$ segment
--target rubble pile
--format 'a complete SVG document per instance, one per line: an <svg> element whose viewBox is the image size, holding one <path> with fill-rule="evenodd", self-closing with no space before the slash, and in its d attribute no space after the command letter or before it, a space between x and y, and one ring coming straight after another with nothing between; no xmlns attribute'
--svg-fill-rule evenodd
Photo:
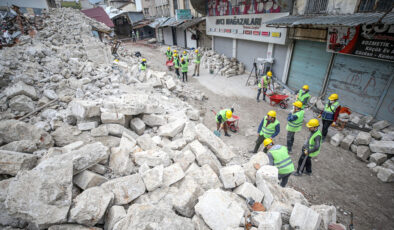
<svg viewBox="0 0 394 230"><path fill-rule="evenodd" d="M214 72L218 73L222 76L229 77L242 74L245 72L245 68L244 64L239 62L236 58L228 58L224 55L220 55L211 50L206 52L205 52L203 57L202 60L202 64L205 69L209 69L211 71L209 72Z"/></svg>
<svg viewBox="0 0 394 230"><path fill-rule="evenodd" d="M120 61L113 62L107 47L91 36L91 25L82 14L71 9L57 9L50 12L43 30L28 44L1 49L1 73L8 79L1 92L2 110L0 124L0 227L18 228L61 229L180 229L241 229L247 219L253 226L260 229L298 228L303 229L327 229L328 224L337 222L335 207L323 205L311 206L302 194L291 188L281 188L278 184L278 168L268 165L268 157L261 151L244 164L237 163L237 154L200 121L200 112L181 99L190 93L194 99L201 100L205 97L196 91L196 97L178 80L164 72L150 71L138 72L138 60L121 48ZM250 199L263 204L265 211L253 211L245 201ZM35 110L32 115L21 117Z"/></svg>

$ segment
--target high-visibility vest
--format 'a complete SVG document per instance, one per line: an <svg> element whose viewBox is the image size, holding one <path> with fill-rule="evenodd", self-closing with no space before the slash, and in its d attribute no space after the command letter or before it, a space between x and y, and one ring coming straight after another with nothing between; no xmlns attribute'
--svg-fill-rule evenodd
<svg viewBox="0 0 394 230"><path fill-rule="evenodd" d="M320 146L318 150L312 153L309 153L310 158L311 157L314 157L318 155L320 152L322 139L322 135L320 130L317 130L311 137L309 140L309 149L313 148L315 145L315 140L314 140L316 136L320 136L321 137L320 140Z"/></svg>
<svg viewBox="0 0 394 230"><path fill-rule="evenodd" d="M339 104L337 101L335 102L330 106L329 106L328 102L325 106L324 110L322 114L322 119L327 120L334 120L334 116L335 112L339 105Z"/></svg>
<svg viewBox="0 0 394 230"><path fill-rule="evenodd" d="M286 130L290 131L291 132L297 132L301 130L302 129L302 125L304 117L304 112L305 111L301 110L293 114L297 116L297 119L294 121L288 121L286 128Z"/></svg>
<svg viewBox="0 0 394 230"><path fill-rule="evenodd" d="M271 78L266 75L264 75L261 79L261 81L258 85L259 88L262 88L262 82L263 84L263 88L267 88L270 82L271 82Z"/></svg>
<svg viewBox="0 0 394 230"><path fill-rule="evenodd" d="M271 122L267 127L267 121L268 123L267 116L265 116L264 119L263 125L260 132L260 136L265 136L263 137L268 138L272 136L275 132L275 128L279 123L279 122L276 118L275 120L272 124Z"/></svg>
<svg viewBox="0 0 394 230"><path fill-rule="evenodd" d="M274 167L275 165L278 169L278 173L281 174L288 174L294 172L294 165L288 153L288 151L286 147L279 145L274 145L269 151L271 154L274 160Z"/></svg>
<svg viewBox="0 0 394 230"><path fill-rule="evenodd" d="M170 59L171 59L173 54L172 51L167 51L166 54L167 58Z"/></svg>
<svg viewBox="0 0 394 230"><path fill-rule="evenodd" d="M181 68L182 74L184 72L188 72L188 62L186 61L183 62L185 63L181 63Z"/></svg>
<svg viewBox="0 0 394 230"><path fill-rule="evenodd" d="M201 54L199 53L197 53L195 61L195 63L198 63L196 64L200 63L201 59Z"/></svg>
<svg viewBox="0 0 394 230"><path fill-rule="evenodd" d="M184 61L187 62L188 62L188 55L182 55L182 58L184 58Z"/></svg>
<svg viewBox="0 0 394 230"><path fill-rule="evenodd" d="M140 70L144 70L142 71L146 70L146 66L147 68L146 63L142 62L140 65Z"/></svg>
<svg viewBox="0 0 394 230"><path fill-rule="evenodd" d="M303 93L303 91L304 90L300 89L298 94L298 98L297 100L302 102L303 103L302 108L303 110L305 106L303 100L304 102L305 98L308 98L307 101L308 102L311 96L310 96L309 92Z"/></svg>
<svg viewBox="0 0 394 230"><path fill-rule="evenodd" d="M219 111L216 116L216 122L219 123L218 117L220 114L222 118L222 122L224 122L228 120L226 116L226 112L228 111L232 111L229 109L224 109L220 111Z"/></svg>
<svg viewBox="0 0 394 230"><path fill-rule="evenodd" d="M175 68L179 68L180 66L179 58L178 57L174 57L174 66Z"/></svg>

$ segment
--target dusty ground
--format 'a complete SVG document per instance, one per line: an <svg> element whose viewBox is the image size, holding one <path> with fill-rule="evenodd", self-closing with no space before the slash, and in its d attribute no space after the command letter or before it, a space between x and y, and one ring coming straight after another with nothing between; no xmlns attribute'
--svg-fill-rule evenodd
<svg viewBox="0 0 394 230"><path fill-rule="evenodd" d="M376 229L394 229L394 184L383 183L366 167L366 163L357 160L354 153L333 146L328 143L323 143L321 153L318 158L313 160L313 176L290 177L288 185L303 193L312 204L328 204L337 206L338 221L348 226L350 220L349 213L353 211L355 229L365 230ZM268 103L255 101L256 89L245 87L246 75L228 78L210 75L201 67L202 73L199 78L193 78L189 76L189 85L204 92L209 99L203 102L188 101L205 114L204 124L213 129L216 126L211 108L217 111L223 108L227 108L235 104L235 114L241 117L239 125L240 132L228 137L221 138L240 155L239 160L246 161L251 155L246 152L254 147L254 142L257 138L257 128L261 120L267 112L273 108ZM140 44L129 44L125 45L134 51L139 50L147 60L150 67L156 70L166 71L164 54L159 49ZM276 143L286 145L286 134L285 125L288 111L276 107L274 108L278 113L278 118L281 124L281 132L275 139ZM305 128L296 135L292 158L296 166L302 145L309 134ZM254 136L245 137L245 131L253 127L256 131Z"/></svg>

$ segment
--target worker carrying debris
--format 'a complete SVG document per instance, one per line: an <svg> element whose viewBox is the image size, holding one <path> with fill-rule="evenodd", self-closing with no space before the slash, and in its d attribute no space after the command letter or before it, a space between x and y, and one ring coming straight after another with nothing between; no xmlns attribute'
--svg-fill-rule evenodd
<svg viewBox="0 0 394 230"><path fill-rule="evenodd" d="M175 72L177 76L179 80L180 78L180 71L179 73L180 65L180 61L177 53L174 53L173 55L173 59L175 71Z"/></svg>
<svg viewBox="0 0 394 230"><path fill-rule="evenodd" d="M281 187L285 187L291 174L294 172L294 165L288 153L288 151L286 147L279 145L274 145L274 141L270 138L266 138L264 141L264 152L268 154L267 155L269 159L269 165L276 166L278 169L278 179L282 182L280 183Z"/></svg>
<svg viewBox="0 0 394 230"><path fill-rule="evenodd" d="M173 52L172 52L170 47L168 47L166 53L165 54L169 62L170 61L172 60Z"/></svg>
<svg viewBox="0 0 394 230"><path fill-rule="evenodd" d="M294 141L294 137L295 133L300 131L302 129L302 125L304 117L303 103L301 101L297 101L293 103L293 108L292 112L288 114L288 119L287 117L288 122L286 127L287 133L287 147L290 155L291 153L292 155L292 148Z"/></svg>
<svg viewBox="0 0 394 230"><path fill-rule="evenodd" d="M311 159L312 157L316 157L320 152L322 137L321 131L319 129L319 121L316 119L311 119L306 125L311 133L310 137L306 141L303 147L302 148L302 152L299 159L298 163L297 172L294 173L295 176L301 176L304 170L305 169L306 169L306 173L307 175L311 175L312 171L312 163Z"/></svg>
<svg viewBox="0 0 394 230"><path fill-rule="evenodd" d="M271 91L272 89L271 85L272 72L270 71L268 71L267 74L262 77L260 82L258 83L258 87L257 102L260 102L260 100L259 98L261 93L261 89L263 89L263 100L266 101L265 99L268 88L268 86Z"/></svg>
<svg viewBox="0 0 394 230"><path fill-rule="evenodd" d="M256 140L256 144L254 150L249 152L253 153L257 153L258 150L265 139L270 138L272 139L278 135L280 131L280 124L278 120L276 118L276 113L273 109L267 113L267 114L263 119L260 124L258 128L258 139Z"/></svg>
<svg viewBox="0 0 394 230"><path fill-rule="evenodd" d="M187 59L186 61L184 57L182 57L181 60L181 65L182 77L182 81L185 82L185 81L187 82L188 81L187 76L188 68L188 64Z"/></svg>
<svg viewBox="0 0 394 230"><path fill-rule="evenodd" d="M329 127L334 123L334 125L338 117L341 107L338 101L338 94L333 93L335 94L331 94L328 98L328 102L325 106L323 111L319 117L320 118L321 116L323 124L322 133L323 141L324 141L327 135Z"/></svg>
<svg viewBox="0 0 394 230"><path fill-rule="evenodd" d="M193 76L199 76L200 71L200 67L201 57L203 55L200 54L198 49L195 50L196 56L196 57L194 61L195 65Z"/></svg>
<svg viewBox="0 0 394 230"><path fill-rule="evenodd" d="M225 137L226 136L230 137L231 135L228 134L228 130L227 123L226 121L232 117L234 110L233 108L229 109L224 109L218 112L216 115L217 131L218 131L221 129L223 129L225 133Z"/></svg>
<svg viewBox="0 0 394 230"><path fill-rule="evenodd" d="M140 71L145 71L147 67L146 60L147 59L143 58L141 63L140 64L140 68L139 66Z"/></svg>
<svg viewBox="0 0 394 230"><path fill-rule="evenodd" d="M307 106L308 104L308 103L311 97L309 93L309 87L308 85L304 85L299 91L296 97L296 100L300 101L301 103L302 101L302 109L304 109L306 104Z"/></svg>

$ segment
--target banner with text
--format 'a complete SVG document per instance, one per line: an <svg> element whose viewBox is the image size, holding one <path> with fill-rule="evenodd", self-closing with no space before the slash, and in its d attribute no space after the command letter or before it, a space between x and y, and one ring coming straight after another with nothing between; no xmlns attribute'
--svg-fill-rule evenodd
<svg viewBox="0 0 394 230"><path fill-rule="evenodd" d="M270 14L252 15L223 16L211 17L206 17L207 34L213 36L227 37L232 38L264 42L268 43L281 44L286 44L287 28L280 28L266 27L264 23L266 21L281 17L287 16L289 13L274 13Z"/></svg>
<svg viewBox="0 0 394 230"><path fill-rule="evenodd" d="M370 25L361 25L363 26L351 27L330 27L328 31L327 46L327 51L332 52L355 55L392 61L394 61L394 25L382 25L373 27Z"/></svg>

